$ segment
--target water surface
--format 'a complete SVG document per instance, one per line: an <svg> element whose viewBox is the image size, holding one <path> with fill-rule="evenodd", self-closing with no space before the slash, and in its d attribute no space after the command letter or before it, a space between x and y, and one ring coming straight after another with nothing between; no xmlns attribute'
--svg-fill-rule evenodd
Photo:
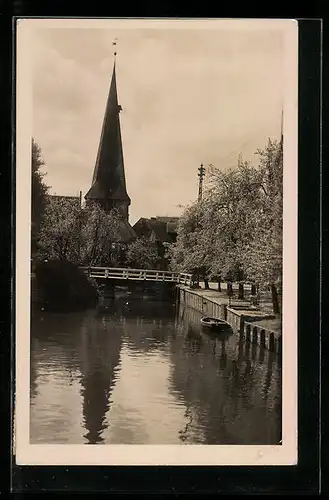
<svg viewBox="0 0 329 500"><path fill-rule="evenodd" d="M110 310L105 313L95 310L72 314L33 313L31 335L31 412L30 443L117 444L276 444L281 440L281 368L276 355L245 342L240 342L236 335L219 338L203 333L199 327L200 313L188 308L176 310L173 305L154 301L118 299Z"/></svg>

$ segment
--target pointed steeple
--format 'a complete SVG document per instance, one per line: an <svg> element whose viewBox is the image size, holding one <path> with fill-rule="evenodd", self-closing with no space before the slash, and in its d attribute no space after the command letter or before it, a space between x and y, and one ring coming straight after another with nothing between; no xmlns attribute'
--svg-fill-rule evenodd
<svg viewBox="0 0 329 500"><path fill-rule="evenodd" d="M98 201L104 209L108 211L114 208L119 208L127 221L128 219L128 208L131 201L127 193L126 186L121 132L119 114L122 108L118 103L116 76L116 65L114 60L113 71L102 128L97 157L91 187L85 196L86 201Z"/></svg>

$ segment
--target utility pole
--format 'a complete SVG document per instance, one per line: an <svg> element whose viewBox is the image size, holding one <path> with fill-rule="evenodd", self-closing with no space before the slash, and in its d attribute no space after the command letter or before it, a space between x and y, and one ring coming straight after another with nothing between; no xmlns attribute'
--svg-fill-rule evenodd
<svg viewBox="0 0 329 500"><path fill-rule="evenodd" d="M112 43L113 46L115 47L114 52L114 58L116 58L117 53L116 49L117 41L118 39L115 37Z"/></svg>
<svg viewBox="0 0 329 500"><path fill-rule="evenodd" d="M205 169L202 163L201 164L199 168L198 167L199 187L198 198L198 202L200 202L202 198L203 181L205 174Z"/></svg>

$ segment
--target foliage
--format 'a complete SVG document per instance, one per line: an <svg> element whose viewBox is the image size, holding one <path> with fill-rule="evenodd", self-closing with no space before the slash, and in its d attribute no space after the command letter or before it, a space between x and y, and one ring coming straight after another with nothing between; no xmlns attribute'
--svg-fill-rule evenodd
<svg viewBox="0 0 329 500"><path fill-rule="evenodd" d="M31 230L32 250L34 251L36 248L39 231L47 200L48 186L45 184L43 179L45 174L42 169L45 165L42 156L41 149L33 138L32 140L31 153L31 174L32 176L31 183Z"/></svg>
<svg viewBox="0 0 329 500"><path fill-rule="evenodd" d="M240 158L236 169L230 169L226 171L213 171L211 175L211 186L207 195L208 210L204 215L206 230L212 234L212 243L213 255L211 269L211 275L220 273L223 278L230 281L247 279L244 267L243 256L244 249L250 239L253 229L251 222L251 216L261 204L261 194L260 190L261 176L259 170Z"/></svg>
<svg viewBox="0 0 329 500"><path fill-rule="evenodd" d="M116 264L114 259L118 259L118 249L116 244L120 239L119 229L120 225L118 213L114 210L108 214L98 205L94 204L82 209L78 199L74 200L65 197L59 198L49 196L40 233L39 245L40 249L38 256L42 259L52 259L65 260L87 266Z"/></svg>
<svg viewBox="0 0 329 500"><path fill-rule="evenodd" d="M236 168L225 170L212 169L209 182L203 198L200 202L193 204L185 210L178 228L177 242L170 246L171 268L187 272L197 272L212 278L221 277L228 281L250 280L263 287L275 284L281 284L282 266L282 220L283 178L282 144L269 139L265 149L256 151L259 162L255 167L240 157Z"/></svg>
<svg viewBox="0 0 329 500"><path fill-rule="evenodd" d="M270 284L276 284L281 286L282 278L282 249L283 227L283 165L282 144L273 141L269 141L266 150L257 152L260 158L260 171L262 175L262 204L254 210L250 219L250 226L254 227L250 240L244 250L244 263L246 271L249 277L258 283L263 288Z"/></svg>
<svg viewBox="0 0 329 500"><path fill-rule="evenodd" d="M96 289L81 270L77 266L70 262L61 260L52 260L44 262L37 262L35 270L38 285L42 291L44 299L43 308L54 311L79 310L94 306L97 302L98 294Z"/></svg>
<svg viewBox="0 0 329 500"><path fill-rule="evenodd" d="M45 211L40 230L39 241L39 246L38 259L49 259L67 260L76 263L80 261L80 227L82 216L79 202L73 202L69 199L48 196L48 200L45 209Z"/></svg>
<svg viewBox="0 0 329 500"><path fill-rule="evenodd" d="M83 222L81 232L81 259L84 265L92 266L99 265L97 266L115 265L120 258L118 250L118 242L120 242L120 217L118 212L113 209L110 213L106 213L98 204L93 204L84 209L83 214Z"/></svg>
<svg viewBox="0 0 329 500"><path fill-rule="evenodd" d="M156 245L151 242L147 239L143 237L139 237L128 245L126 256L128 266L134 268L143 269L153 269L157 267L158 261L158 253Z"/></svg>
<svg viewBox="0 0 329 500"><path fill-rule="evenodd" d="M197 250L201 212L199 204L191 204L184 212L179 222L177 232L177 241L168 247L168 254L170 261L170 267L174 270L181 272L190 272L201 267L203 263L202 256L199 255ZM200 243L199 247L201 250L202 246Z"/></svg>

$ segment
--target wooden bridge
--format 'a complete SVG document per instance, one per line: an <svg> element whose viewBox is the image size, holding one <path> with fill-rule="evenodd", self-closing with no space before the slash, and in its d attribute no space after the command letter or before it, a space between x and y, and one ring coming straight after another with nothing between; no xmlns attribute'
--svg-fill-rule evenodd
<svg viewBox="0 0 329 500"><path fill-rule="evenodd" d="M121 280L138 281L143 282L147 281L160 282L174 283L187 285L191 285L192 281L192 275L185 273L177 273L169 271L138 269L120 268L98 267L84 267L83 270L90 278L101 279Z"/></svg>

